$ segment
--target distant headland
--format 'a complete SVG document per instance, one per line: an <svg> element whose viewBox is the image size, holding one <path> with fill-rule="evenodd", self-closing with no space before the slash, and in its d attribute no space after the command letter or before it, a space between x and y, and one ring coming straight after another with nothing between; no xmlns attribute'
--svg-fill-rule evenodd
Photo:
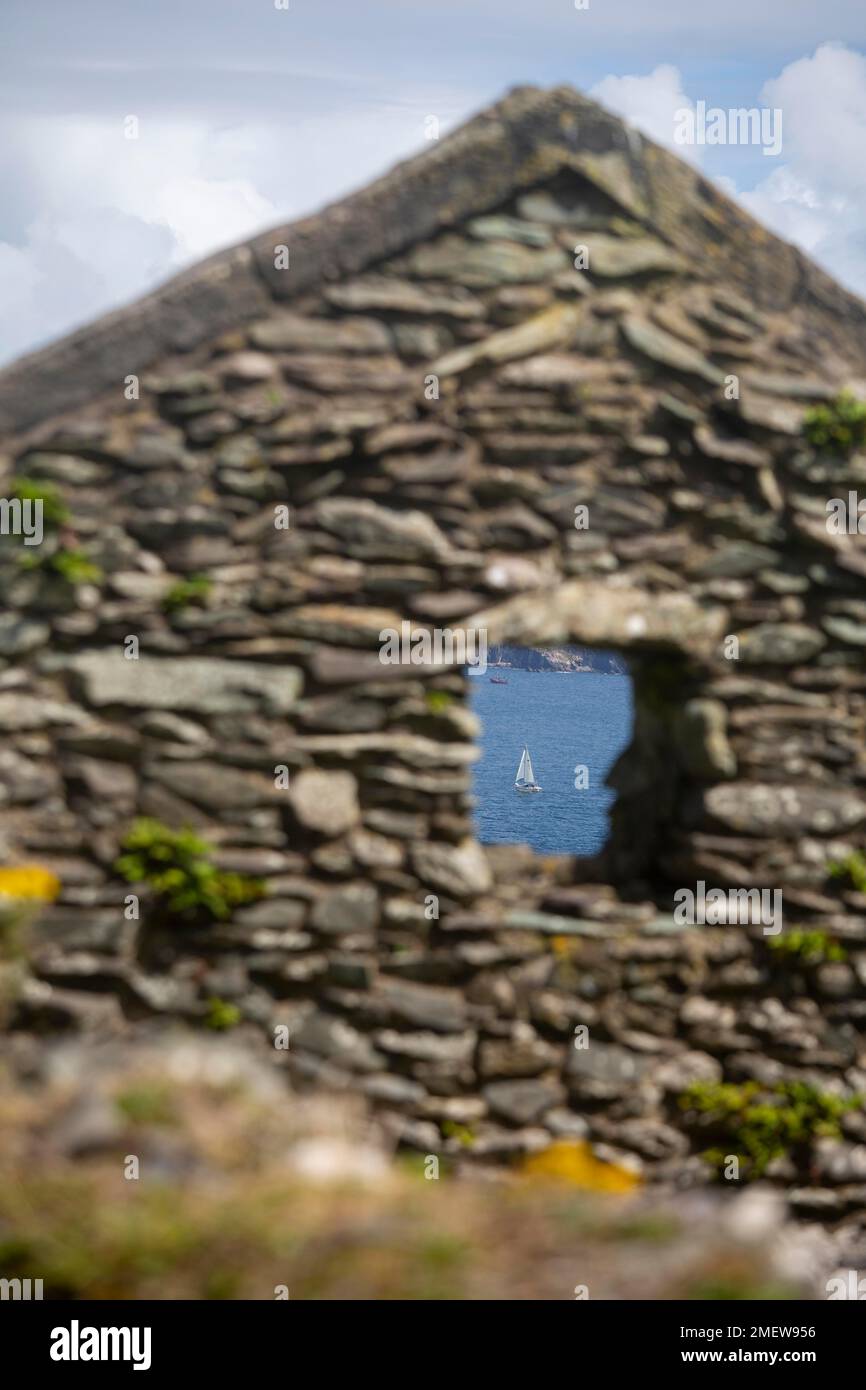
<svg viewBox="0 0 866 1390"><path fill-rule="evenodd" d="M553 648L519 647L504 645L491 645L488 654L488 666L542 672L569 672L584 673L591 672L618 675L628 675L627 665L618 653L573 646Z"/></svg>

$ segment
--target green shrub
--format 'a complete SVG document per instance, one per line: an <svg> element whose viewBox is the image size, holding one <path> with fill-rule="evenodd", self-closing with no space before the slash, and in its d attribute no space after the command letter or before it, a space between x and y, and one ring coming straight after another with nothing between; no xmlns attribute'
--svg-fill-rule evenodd
<svg viewBox="0 0 866 1390"><path fill-rule="evenodd" d="M217 997L213 997L208 1000L208 1009L205 1019L206 1026L215 1031L225 1031L234 1027L241 1021L242 1015L240 1009L235 1005L222 1000Z"/></svg>
<svg viewBox="0 0 866 1390"><path fill-rule="evenodd" d="M427 708L432 714L439 714L443 712L452 705L454 697L449 691L435 690L426 691L424 697L424 701Z"/></svg>
<svg viewBox="0 0 866 1390"><path fill-rule="evenodd" d="M777 955L799 961L806 965L815 965L827 962L839 962L847 959L847 951L840 943L823 931L794 929L768 940L768 947Z"/></svg>
<svg viewBox="0 0 866 1390"><path fill-rule="evenodd" d="M87 555L83 550L73 547L62 547L49 554L39 554L28 552L21 556L22 567L28 570L37 570L46 575L61 579L72 586L88 583L98 584L103 579L103 571Z"/></svg>
<svg viewBox="0 0 866 1390"><path fill-rule="evenodd" d="M841 861L832 861L828 868L830 877L847 880L847 886L853 887L858 892L866 893L866 857L861 851L853 851Z"/></svg>
<svg viewBox="0 0 866 1390"><path fill-rule="evenodd" d="M686 1089L679 1098L680 1108L703 1117L701 1127L718 1140L717 1145L705 1151L704 1157L717 1168L723 1167L727 1154L735 1154L748 1161L748 1177L760 1177L773 1159L783 1155L805 1158L816 1137L840 1137L840 1119L846 1112L860 1106L863 1098L856 1096L848 1100L823 1092L806 1082L783 1082L767 1087L754 1080L741 1084L697 1082Z"/></svg>
<svg viewBox="0 0 866 1390"><path fill-rule="evenodd" d="M21 475L12 479L12 495L20 501L42 502L42 513L43 527L48 530L55 529L69 520L69 512L65 502L59 491L53 484Z"/></svg>
<svg viewBox="0 0 866 1390"><path fill-rule="evenodd" d="M130 1086L115 1096L115 1105L122 1116L131 1123L137 1125L153 1125L166 1126L176 1124L178 1117L174 1094L168 1084L145 1081Z"/></svg>
<svg viewBox="0 0 866 1390"><path fill-rule="evenodd" d="M193 604L204 604L213 587L213 581L206 575L195 575L179 581L172 585L163 598L163 609L169 613L180 611Z"/></svg>
<svg viewBox="0 0 866 1390"><path fill-rule="evenodd" d="M217 869L211 862L209 846L188 829L174 830L153 819L142 818L136 821L122 843L123 852L116 861L115 868L130 883L147 883L169 911L191 917L203 914L214 919L227 919L234 909L264 896L266 886L258 880L242 875Z"/></svg>
<svg viewBox="0 0 866 1390"><path fill-rule="evenodd" d="M845 457L866 444L866 404L848 391L843 391L833 402L817 406L807 412L804 419L804 436L814 448Z"/></svg>
<svg viewBox="0 0 866 1390"><path fill-rule="evenodd" d="M54 553L45 563L45 568L73 586L88 583L98 584L103 577L101 569L82 550L75 548L62 548Z"/></svg>

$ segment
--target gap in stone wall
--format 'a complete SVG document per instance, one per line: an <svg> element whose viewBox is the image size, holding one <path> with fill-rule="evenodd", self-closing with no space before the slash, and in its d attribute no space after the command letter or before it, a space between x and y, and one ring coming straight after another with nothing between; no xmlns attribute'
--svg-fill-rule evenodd
<svg viewBox="0 0 866 1390"><path fill-rule="evenodd" d="M481 726L478 736L480 757L473 770L474 825L479 840L485 844L527 844L538 854L569 854L580 858L598 855L610 835L610 816L617 793L607 784L607 776L631 742L634 720L633 683L624 657L618 653L571 646L546 649L504 645L490 648L486 670L475 670L469 681L471 706ZM540 792L519 791L515 786L524 747L529 751L532 773Z"/></svg>

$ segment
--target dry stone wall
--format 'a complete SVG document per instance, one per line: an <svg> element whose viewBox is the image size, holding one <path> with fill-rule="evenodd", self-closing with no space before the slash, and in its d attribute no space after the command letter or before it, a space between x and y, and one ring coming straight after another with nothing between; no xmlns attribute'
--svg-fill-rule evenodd
<svg viewBox="0 0 866 1390"><path fill-rule="evenodd" d="M283 282L255 271L252 322L232 326L135 372L118 354L114 389L5 439L1 494L45 498L46 537L37 548L5 535L0 554L0 845L5 863L40 862L58 873L63 890L32 931L31 972L6 1010L12 1036L74 1027L122 1032L167 1016L289 1034L284 1063L296 1082L360 1090L403 1143L466 1157L505 1157L574 1135L684 1181L705 1171L679 1099L690 1082L802 1082L850 1096L866 1092L866 894L828 869L863 849L866 818L864 536L828 530L826 501L866 486L866 456L825 453L804 442L804 413L865 374L861 310L837 291L753 295L719 272L723 253L695 255L695 207L676 224L650 205L657 151L645 148L643 196L616 166L557 168L398 251L302 285L287 307ZM618 795L609 845L597 861L541 860L522 850L484 850L473 838L469 790L477 733L459 663L383 663L381 632L480 631L490 643L602 645L625 655L637 686L634 742L612 775ZM116 867L131 826L141 816L201 835L219 871L257 880L264 892L221 919L170 914L151 884L130 885ZM844 1139L820 1140L807 1189L792 1159L776 1165L804 1210L857 1211L866 1192L866 1121L856 1108L843 1117ZM673 894L697 886L782 891L786 929L820 934L820 949L778 952L760 925L681 925Z"/></svg>

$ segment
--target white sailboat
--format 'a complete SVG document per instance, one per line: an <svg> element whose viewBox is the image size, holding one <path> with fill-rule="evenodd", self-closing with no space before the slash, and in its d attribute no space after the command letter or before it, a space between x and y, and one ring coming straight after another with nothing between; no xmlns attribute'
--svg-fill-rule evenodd
<svg viewBox="0 0 866 1390"><path fill-rule="evenodd" d="M528 748L524 746L517 772L514 786L517 792L541 792L541 787L536 783Z"/></svg>

